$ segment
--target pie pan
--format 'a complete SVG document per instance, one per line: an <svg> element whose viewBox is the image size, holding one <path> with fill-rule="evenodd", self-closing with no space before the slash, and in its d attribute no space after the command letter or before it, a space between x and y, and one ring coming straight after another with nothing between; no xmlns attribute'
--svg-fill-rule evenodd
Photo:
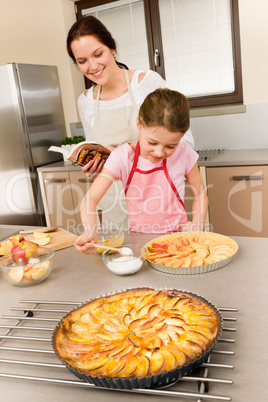
<svg viewBox="0 0 268 402"><path fill-rule="evenodd" d="M55 353L61 362L76 376L82 380L100 387L116 389L137 389L160 388L172 385L182 377L190 373L206 361L209 356L212 352L217 341L221 333L222 327L222 318L217 308L203 297L191 292L179 290L171 288L154 288L147 287L143 288L138 288L126 289L106 294L90 300L82 304L80 307L70 311L70 313L75 312L87 304L93 301L129 291L149 290L164 291L173 291L185 294L191 297L193 297L204 303L212 309L217 318L218 326L215 338L207 349L200 355L194 359L172 370L163 373L150 376L141 377L108 377L92 375L88 375L69 365L60 355L57 349L56 342L57 335L65 319L70 314L66 314L58 324L54 330L52 336L52 343Z"/></svg>
<svg viewBox="0 0 268 402"><path fill-rule="evenodd" d="M211 238L223 245L227 245L233 248L234 251L232 255L219 261L207 264L202 265L198 265L187 267L173 267L166 265L162 265L154 262L147 259L148 264L154 269L164 273L183 275L190 275L206 273L214 271L219 269L225 266L231 262L238 250L238 244L232 239L226 236L219 234L211 232L199 232L197 235L201 237ZM149 248L147 247L154 242L158 241L162 241L169 238L174 234L167 234L154 239L144 245L145 248ZM181 235L188 234L188 232L181 232L173 235Z"/></svg>

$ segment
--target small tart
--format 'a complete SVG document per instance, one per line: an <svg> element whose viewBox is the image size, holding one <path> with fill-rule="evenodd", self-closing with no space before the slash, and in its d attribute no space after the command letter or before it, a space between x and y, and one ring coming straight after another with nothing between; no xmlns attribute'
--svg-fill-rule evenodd
<svg viewBox="0 0 268 402"><path fill-rule="evenodd" d="M93 377L112 379L138 379L161 375L187 365L206 353L215 343L221 328L221 322L219 314L216 309L204 299L190 293L167 289L161 289L143 288L139 289L131 289L114 294L98 298L67 314L56 328L53 335L53 347L58 357L73 373L90 382Z"/></svg>
<svg viewBox="0 0 268 402"><path fill-rule="evenodd" d="M236 242L230 238L219 234L207 232L182 232L161 236L152 240L145 245L147 251L146 258L149 263L155 264L162 266L177 268L187 268L204 265L218 263L222 261L230 259L237 251L238 247Z"/></svg>

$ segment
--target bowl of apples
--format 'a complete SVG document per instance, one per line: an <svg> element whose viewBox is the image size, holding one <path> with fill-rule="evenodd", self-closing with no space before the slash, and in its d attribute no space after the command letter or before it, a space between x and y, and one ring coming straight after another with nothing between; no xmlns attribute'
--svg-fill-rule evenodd
<svg viewBox="0 0 268 402"><path fill-rule="evenodd" d="M29 241L20 241L12 247L11 253L7 254L0 258L0 267L2 276L10 283L16 286L25 287L36 285L46 279L52 270L54 259L54 250L44 247L40 247L36 243Z"/></svg>

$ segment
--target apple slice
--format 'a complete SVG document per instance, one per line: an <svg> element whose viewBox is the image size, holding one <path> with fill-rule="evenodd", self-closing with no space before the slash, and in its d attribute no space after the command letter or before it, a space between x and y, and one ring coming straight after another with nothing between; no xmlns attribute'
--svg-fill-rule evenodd
<svg viewBox="0 0 268 402"><path fill-rule="evenodd" d="M140 356L139 355L138 360L139 363L136 371L135 374L138 377L144 377L148 375L150 368L150 361L148 357L146 356Z"/></svg>
<svg viewBox="0 0 268 402"><path fill-rule="evenodd" d="M18 267L13 269L12 269L8 272L8 276L10 280L16 283L18 283L22 281L24 274L24 268L22 267Z"/></svg>
<svg viewBox="0 0 268 402"><path fill-rule="evenodd" d="M0 255L5 255L10 254L13 247L13 244L11 240L8 240L2 243L0 243Z"/></svg>
<svg viewBox="0 0 268 402"><path fill-rule="evenodd" d="M84 368L87 370L93 370L102 367L107 363L108 363L108 359L107 356L101 356L100 358L92 359L85 359L84 361L80 361L79 364L80 368Z"/></svg>
<svg viewBox="0 0 268 402"><path fill-rule="evenodd" d="M197 266L204 265L204 259L198 256L199 257L191 257L192 264L190 265L193 266Z"/></svg>
<svg viewBox="0 0 268 402"><path fill-rule="evenodd" d="M151 351L157 350L161 347L162 343L162 341L160 337L158 336L147 335L143 340L142 344L144 345L142 346L149 350L153 350Z"/></svg>
<svg viewBox="0 0 268 402"><path fill-rule="evenodd" d="M168 371L175 369L177 365L177 359L175 355L171 352L168 350L164 348L161 348L161 352L165 360L165 370Z"/></svg>
<svg viewBox="0 0 268 402"><path fill-rule="evenodd" d="M50 237L45 237L47 238L39 238L35 239L35 243L36 243L40 246L42 246L47 245L50 241Z"/></svg>
<svg viewBox="0 0 268 402"><path fill-rule="evenodd" d="M15 235L13 236L12 236L8 239L13 243L11 244L15 245L22 241L25 241L25 238L21 235Z"/></svg>
<svg viewBox="0 0 268 402"><path fill-rule="evenodd" d="M187 258L183 258L182 261L183 261L181 265L181 267L190 267L192 262L190 257L185 257Z"/></svg>
<svg viewBox="0 0 268 402"><path fill-rule="evenodd" d="M165 363L165 360L163 355L159 352L153 352L151 356L150 358L149 356L150 364L150 373L155 375L159 373Z"/></svg>
<svg viewBox="0 0 268 402"><path fill-rule="evenodd" d="M122 377L130 377L134 375L138 367L138 360L136 358L132 358L134 359L128 360L125 362L124 371Z"/></svg>

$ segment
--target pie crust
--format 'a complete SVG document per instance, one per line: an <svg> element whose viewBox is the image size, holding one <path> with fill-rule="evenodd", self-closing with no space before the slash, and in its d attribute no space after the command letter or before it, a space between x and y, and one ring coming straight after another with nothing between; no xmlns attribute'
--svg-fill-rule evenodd
<svg viewBox="0 0 268 402"><path fill-rule="evenodd" d="M232 260L238 249L238 245L233 239L216 233L208 232L180 232L161 236L152 240L145 245L147 251L146 258L149 264L154 268L163 272L175 274L195 274L213 271L226 265Z"/></svg>
<svg viewBox="0 0 268 402"><path fill-rule="evenodd" d="M142 388L162 386L178 380L181 376L186 374L203 362L211 352L219 336L221 329L221 318L217 309L210 303L203 298L189 292L167 289L138 288L125 290L94 299L67 314L55 329L52 340L54 349L59 359L76 375L83 380L102 386L113 388Z"/></svg>

